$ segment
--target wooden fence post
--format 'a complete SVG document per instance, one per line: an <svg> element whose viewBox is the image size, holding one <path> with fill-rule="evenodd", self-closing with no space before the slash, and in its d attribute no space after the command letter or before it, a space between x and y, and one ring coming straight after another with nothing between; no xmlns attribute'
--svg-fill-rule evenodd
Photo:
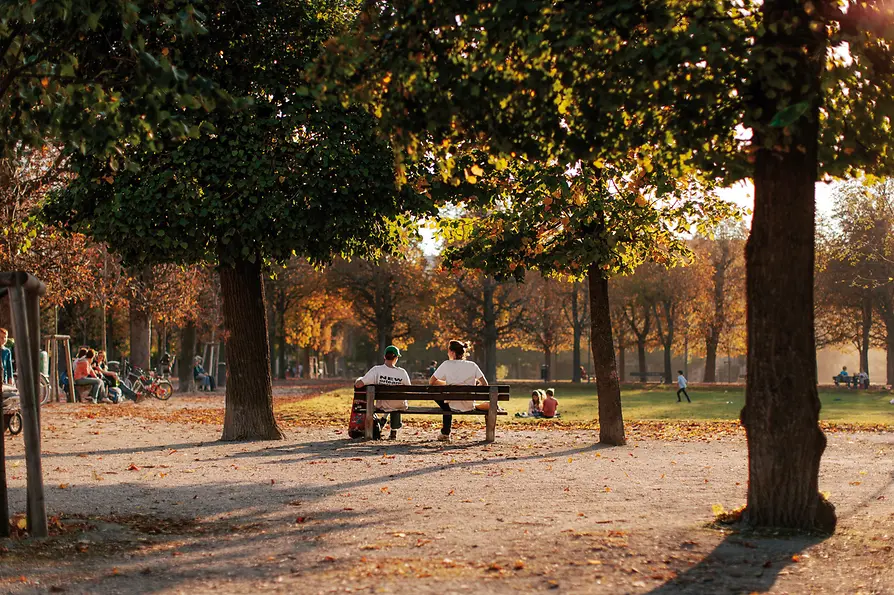
<svg viewBox="0 0 894 595"><path fill-rule="evenodd" d="M48 530L42 476L40 436L39 401L37 393L39 338L39 296L31 287L27 292L25 286L30 277L26 273L15 273L15 284L9 291L13 325L16 335L16 344L15 348L19 367L17 379L23 422L27 479L27 527L31 536L39 538L48 537Z"/></svg>

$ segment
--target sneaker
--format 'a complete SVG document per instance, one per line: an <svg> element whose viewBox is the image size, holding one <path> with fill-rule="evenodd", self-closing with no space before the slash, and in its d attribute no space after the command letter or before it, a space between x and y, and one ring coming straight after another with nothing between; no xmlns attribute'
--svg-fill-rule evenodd
<svg viewBox="0 0 894 595"><path fill-rule="evenodd" d="M439 432L437 439L439 441L450 442L451 438L449 434L444 434Z"/></svg>
<svg viewBox="0 0 894 595"><path fill-rule="evenodd" d="M391 430L389 435L388 440L396 440L398 435L397 432L397 430Z"/></svg>

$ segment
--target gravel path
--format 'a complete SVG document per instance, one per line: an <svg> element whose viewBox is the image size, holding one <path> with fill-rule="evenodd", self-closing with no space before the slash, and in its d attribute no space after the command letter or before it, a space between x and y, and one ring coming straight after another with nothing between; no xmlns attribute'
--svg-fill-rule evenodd
<svg viewBox="0 0 894 595"><path fill-rule="evenodd" d="M409 428L397 442L366 443L348 440L343 429L328 427L292 427L282 442L223 444L216 423L164 423L137 416L108 418L109 406L57 405L44 409L44 468L50 514L59 516L59 535L42 544L31 540L0 540L0 591L7 593L303 593L649 593L894 593L894 433L830 434L820 485L838 507L840 529L831 539L735 534L709 528L713 504L733 508L744 502L746 474L745 441L738 436L688 441L639 440L620 448L600 448L594 432L497 430L497 444L484 445L482 430L460 430L453 444L435 442L432 430ZM12 511L24 511L24 468L21 439L7 439ZM195 407L196 399L175 398L168 403L130 405L153 411Z"/></svg>

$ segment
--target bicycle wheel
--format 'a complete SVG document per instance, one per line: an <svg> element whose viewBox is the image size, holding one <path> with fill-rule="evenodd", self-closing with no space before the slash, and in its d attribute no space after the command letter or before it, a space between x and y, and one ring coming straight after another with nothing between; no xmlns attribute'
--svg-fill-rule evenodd
<svg viewBox="0 0 894 595"><path fill-rule="evenodd" d="M41 373L39 384L39 390L40 404L43 405L50 401L51 394L51 387L49 378Z"/></svg>
<svg viewBox="0 0 894 595"><path fill-rule="evenodd" d="M167 380L159 380L154 384L152 391L155 397L160 400L167 400L173 395L173 385Z"/></svg>
<svg viewBox="0 0 894 595"><path fill-rule="evenodd" d="M7 422L7 427L11 435L15 435L19 434L22 430L23 422L20 412L14 412L9 418Z"/></svg>

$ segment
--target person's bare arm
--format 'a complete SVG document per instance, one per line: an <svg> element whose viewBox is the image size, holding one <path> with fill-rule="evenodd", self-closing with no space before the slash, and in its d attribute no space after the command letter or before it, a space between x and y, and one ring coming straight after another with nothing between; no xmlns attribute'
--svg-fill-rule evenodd
<svg viewBox="0 0 894 595"><path fill-rule="evenodd" d="M435 386L440 386L445 385L447 384L445 380L439 379L435 377L437 376L432 375L430 379L430 385Z"/></svg>
<svg viewBox="0 0 894 595"><path fill-rule="evenodd" d="M355 388L363 388L365 385L362 379L363 378L358 378L355 382L354 384Z"/></svg>
<svg viewBox="0 0 894 595"><path fill-rule="evenodd" d="M483 386L487 386L488 382L486 378L482 377L481 377L476 380L477 385Z"/></svg>

